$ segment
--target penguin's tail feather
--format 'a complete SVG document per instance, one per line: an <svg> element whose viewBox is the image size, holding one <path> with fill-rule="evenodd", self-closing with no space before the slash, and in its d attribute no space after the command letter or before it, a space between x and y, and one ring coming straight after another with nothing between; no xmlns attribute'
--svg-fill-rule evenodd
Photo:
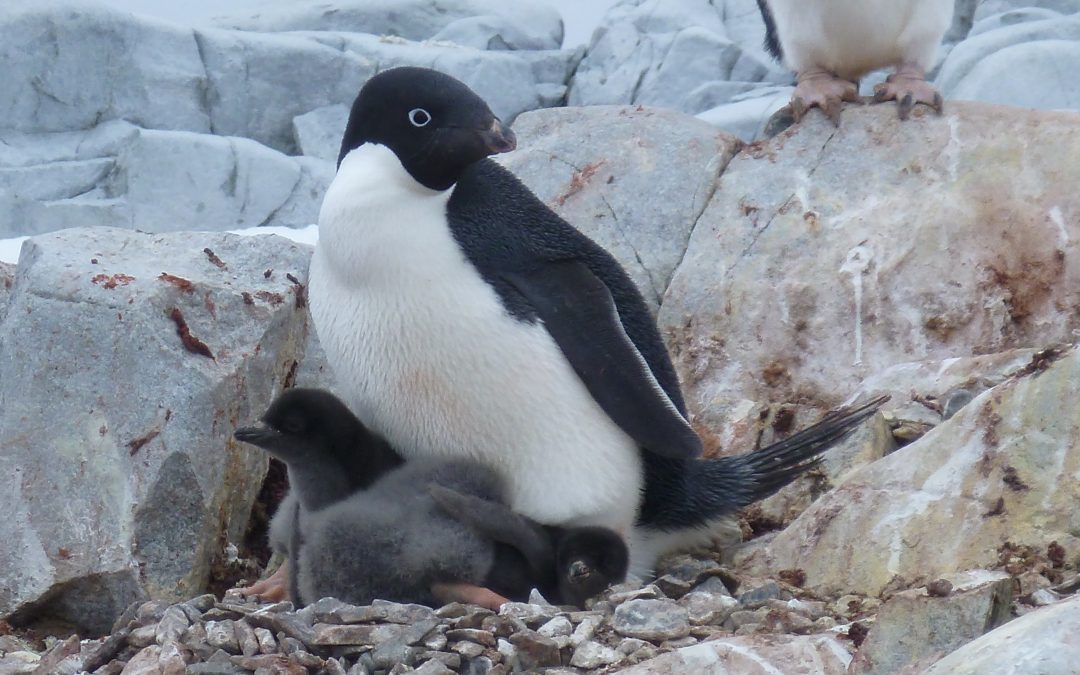
<svg viewBox="0 0 1080 675"><path fill-rule="evenodd" d="M657 465L652 475L681 476L686 482L682 485L656 485L647 487L639 523L645 527L667 530L706 525L710 521L729 514L773 494L805 472L820 463L822 454L849 434L866 419L876 413L882 404L890 398L886 395L855 407L847 407L828 413L817 423L767 447L740 455L701 460L689 460L683 471L668 471ZM654 470L650 465L675 461L646 453L647 470Z"/></svg>

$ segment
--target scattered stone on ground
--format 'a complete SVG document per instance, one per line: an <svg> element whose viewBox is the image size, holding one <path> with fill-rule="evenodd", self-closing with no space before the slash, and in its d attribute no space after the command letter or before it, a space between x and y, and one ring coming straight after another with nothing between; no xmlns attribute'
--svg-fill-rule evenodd
<svg viewBox="0 0 1080 675"><path fill-rule="evenodd" d="M956 647L986 634L966 649L982 658L986 648L978 645L1011 628L1025 635L1055 617L1074 623L1080 605L1055 593L1048 608L1012 595L1014 577L1005 572L975 571L938 580L929 587L900 590L884 603L857 595L828 600L779 580L746 577L710 557L682 555L663 561L659 578L684 580L668 598L658 585L619 584L598 598L586 610L511 602L499 612L455 603L438 609L381 601L360 608L327 597L296 612L290 602L268 604L242 598L234 589L220 598L207 594L174 604L159 601L133 602L103 638L81 640L76 636L42 638L39 633L0 624L0 673L214 673L349 673L508 673L546 669L554 673L686 673L716 674L742 672L756 662L785 673L861 673L890 672L900 665L887 643L924 645L923 651L903 654L905 662L926 665ZM1018 660L1031 659L1033 648L1016 649ZM1019 613L1024 619L987 633ZM943 623L951 628L946 636L938 631Z"/></svg>

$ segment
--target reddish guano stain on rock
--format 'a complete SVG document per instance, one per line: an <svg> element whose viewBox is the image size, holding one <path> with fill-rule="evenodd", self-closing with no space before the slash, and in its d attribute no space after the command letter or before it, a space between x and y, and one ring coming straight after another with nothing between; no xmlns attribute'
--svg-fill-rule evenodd
<svg viewBox="0 0 1080 675"><path fill-rule="evenodd" d="M194 286L193 282L187 279L163 272L159 275L159 279L174 286L184 292L189 293L193 292Z"/></svg>
<svg viewBox="0 0 1080 675"><path fill-rule="evenodd" d="M132 276L124 274L105 275L107 274L98 274L91 278L91 282L96 285L100 285L104 288L110 290L114 289L119 285L127 285L136 279Z"/></svg>
<svg viewBox="0 0 1080 675"><path fill-rule="evenodd" d="M202 341L192 335L188 326L179 308L174 307L169 311L169 316L176 325L178 334L184 346L187 351L207 357L211 359L215 358L209 347Z"/></svg>

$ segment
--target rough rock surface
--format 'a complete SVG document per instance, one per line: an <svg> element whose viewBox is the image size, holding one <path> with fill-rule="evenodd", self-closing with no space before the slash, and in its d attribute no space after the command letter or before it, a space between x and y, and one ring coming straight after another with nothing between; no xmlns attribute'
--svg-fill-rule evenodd
<svg viewBox="0 0 1080 675"><path fill-rule="evenodd" d="M1080 180L1080 146L1075 114L1020 111L985 105L954 103L944 117L916 113L905 125L895 122L895 111L879 106L846 109L840 128L816 116L770 140L751 145L730 162L690 238L686 254L670 284L658 317L694 409L703 410L718 400L798 400L837 405L868 376L899 363L1001 351L1071 340L1080 323L1075 314L1060 310L1080 303L1080 197L1069 187Z"/></svg>
<svg viewBox="0 0 1080 675"><path fill-rule="evenodd" d="M499 159L503 164L520 176L541 200L619 259L653 309L657 308L677 264L685 252L687 239L715 189L717 180L741 143L707 125L666 110L607 106L566 108L537 111L521 116L514 126L520 149Z"/></svg>
<svg viewBox="0 0 1080 675"><path fill-rule="evenodd" d="M77 0L59 0L43 3L20 0L0 14L0 54L8 68L0 87L0 127L26 132L77 131L111 119L125 119L141 127L247 137L284 152L293 152L292 118L330 104L350 104L363 82L380 69L407 64L435 67L460 77L484 95L497 113L509 121L522 111L556 103L562 98L575 58L574 53L553 48L520 51L484 50L447 43L427 44L347 32L343 29L277 34L207 28L191 29L160 22ZM46 39L51 49L34 48Z"/></svg>
<svg viewBox="0 0 1080 675"><path fill-rule="evenodd" d="M325 673L412 672L431 674L532 672L571 673L787 673L812 675L859 672L875 630L875 601L850 595L829 605L784 582L768 582L782 598L735 601L740 621L719 619L689 626L684 618L675 640L669 630L646 639L621 635L618 617L631 608L644 622L669 623L677 589L669 599L656 585L623 584L603 594L586 612L540 604L510 603L499 612L455 603L437 609L378 601L369 606L351 606L327 597L297 612L288 601L271 605L245 601L231 590L221 599L206 594L173 605L156 601L131 603L104 638L80 641L77 636L41 641L30 635L0 635L0 672L188 673L317 672ZM1012 609L1026 615L957 651L985 669L962 668L955 672L1007 672L1005 664L1029 665L1038 654L1042 673L1067 673L1072 651L1053 641L1066 641L1075 624L1077 600L1056 601L1044 610L1013 602ZM973 572L952 590L935 585L932 597L909 590L895 597L919 597L939 615L931 636L941 627L959 635L967 618L984 616L975 610L990 588L1006 589L1009 577L1001 573ZM737 590L760 583L719 566L713 559L682 556L668 561L661 570L663 577L690 580L689 593L731 598L725 583ZM988 644L1005 653L1001 663L987 670ZM885 605L876 620L895 623L889 630L903 630ZM916 627L907 642L927 639ZM857 628L873 625L869 638ZM961 628L939 623L958 620ZM936 656L918 661L920 666L934 661ZM959 662L950 656L942 664Z"/></svg>
<svg viewBox="0 0 1080 675"><path fill-rule="evenodd" d="M953 48L944 62L936 81L946 99L975 100L1028 107L1058 109L1080 109L1080 87L1070 75L1080 64L1080 7L1073 7L1074 15L1047 18L1036 15L1004 15L986 18L973 29L973 35ZM1000 25L996 27L990 23L996 20Z"/></svg>
<svg viewBox="0 0 1080 675"><path fill-rule="evenodd" d="M751 636L723 637L696 645L682 648L620 672L626 675L676 675L686 673L701 675L726 675L731 672L752 675L782 672L786 675L844 675L852 658L847 646L835 637L827 635L793 636L755 635Z"/></svg>
<svg viewBox="0 0 1080 675"><path fill-rule="evenodd" d="M294 140L300 153L306 156L317 158L336 165L349 115L349 107L341 103L316 109L294 118L293 123Z"/></svg>
<svg viewBox="0 0 1080 675"><path fill-rule="evenodd" d="M216 230L265 225L303 226L315 221L319 200L332 176L347 108L366 79L380 70L401 65L429 66L461 78L483 96L507 123L524 111L561 104L579 54L558 48L563 28L554 11L537 3L515 7L516 18L500 4L478 0L449 3L420 0L389 10L355 5L284 10L280 12L329 17L328 23L300 21L307 30L288 33L182 27L79 0L13 1L0 10L0 57L6 65L0 84L0 237L38 234L74 224L137 228L149 231ZM381 31L376 17L417 28ZM354 22L372 32L390 32L390 36L351 31ZM422 35L419 42L394 35Z"/></svg>
<svg viewBox="0 0 1080 675"><path fill-rule="evenodd" d="M924 675L1003 675L1015 673L1067 673L1074 670L1080 661L1080 647L1074 639L1080 630L1080 596L1075 596L1056 604L1033 611L956 650L926 670Z"/></svg>
<svg viewBox="0 0 1080 675"><path fill-rule="evenodd" d="M738 602L714 574L723 573L733 588L744 582L710 559L681 557L670 560L664 576L688 580L691 594L724 596L746 613L766 613L775 620L755 627L755 635L735 639L723 618L691 626L675 601L677 589L669 599L657 586L619 585L603 595L586 611L541 604L510 603L497 612L456 603L437 609L379 601L361 608L325 598L297 612L288 602L269 605L246 601L230 590L221 600L207 594L176 604L154 601L130 604L105 638L80 641L75 637L42 645L30 636L0 636L0 673L29 673L38 669L69 673L85 670L97 673L170 672L213 673L289 672L364 673L376 671L442 673L564 672L607 673L639 664L642 672L666 672L664 663L677 654L680 663L710 663L709 659L723 663L744 663L745 657L780 668L802 656L827 665L850 662L852 645L842 635L782 636L791 624L808 625L815 616L814 631L825 631L836 624L822 603L760 599ZM630 608L637 625L664 625L647 639L622 636L619 617ZM789 598L798 589L771 584Z"/></svg>
<svg viewBox="0 0 1080 675"><path fill-rule="evenodd" d="M445 38L475 25L477 19L484 19L489 26L502 28L502 33L495 31L507 43L504 49L557 49L561 46L563 33L562 21L557 11L538 0L517 0L511 5L495 0L340 0L331 4L281 4L261 9L256 13L217 17L214 21L217 25L228 28L269 32L323 30L355 32L398 37L416 41Z"/></svg>
<svg viewBox="0 0 1080 675"><path fill-rule="evenodd" d="M877 596L898 576L906 583L927 582L952 571L992 566L1016 556L1034 565L1040 554L1053 559L1055 549L1074 552L1080 548L1070 507L1080 498L1080 483L1060 479L1080 472L1080 417L1075 408L1080 380L1080 352L1070 348L1057 362L1033 360L1031 367L984 393L916 442L854 473L841 485L818 500L790 526L765 543L753 544L739 554L741 566L749 570L801 569L806 587L825 594L851 592ZM833 564L838 555L848 564Z"/></svg>
<svg viewBox="0 0 1080 675"><path fill-rule="evenodd" d="M574 75L568 99L571 105L642 103L689 112L748 142L761 136L771 115L789 101L791 88L775 86L791 84L795 76L763 51L764 25L754 0L621 0L607 11ZM957 0L952 27L947 31L930 74L947 99L969 99L1046 109L1080 109L1080 89L1069 75L1077 62L1078 36L1071 26L1080 16L1080 7L1072 0ZM861 93L871 96L873 85L885 78L886 70L868 74L861 83Z"/></svg>
<svg viewBox="0 0 1080 675"><path fill-rule="evenodd" d="M0 131L4 150L0 155L0 206L0 237L50 232L76 223L160 232L184 230L221 230L270 225L301 226L316 221L322 195L333 176L333 164L312 158L287 156L249 139L139 128L122 121L112 121L83 132L27 134Z"/></svg>
<svg viewBox="0 0 1080 675"><path fill-rule="evenodd" d="M946 575L930 584L928 589L913 589L897 593L882 606L851 668L853 675L895 673L907 665L948 653L1008 621L1013 593L1013 578L1005 572L989 572L980 570L957 575Z"/></svg>
<svg viewBox="0 0 1080 675"><path fill-rule="evenodd" d="M624 0L611 8L594 34L585 56L575 74L568 100L571 105L618 104L660 105L691 113L698 113L725 101L745 87L732 87L729 83L753 84L765 80L784 83L792 78L762 53L763 25L754 3L742 1L712 2L705 0ZM730 29L725 24L729 19L732 25Z"/></svg>
<svg viewBox="0 0 1080 675"><path fill-rule="evenodd" d="M0 59L5 65L5 76L0 83L0 127L29 132L81 130L110 119L126 119L141 127L209 132L212 124L205 100L206 74L192 30L108 9L105 5L86 2L38 2L30 0L15 0L0 11ZM109 64L108 72L100 65Z"/></svg>
<svg viewBox="0 0 1080 675"><path fill-rule="evenodd" d="M763 26L754 0L625 0L612 6L587 50L559 50L563 27L555 11L539 2L515 3L513 10L491 0L343 2L300 6L286 5L217 21L220 28L190 28L139 17L81 0L13 1L0 10L0 53L6 68L0 91L0 237L52 231L72 222L163 231L271 224L308 225L332 170L318 162L278 157L237 138L251 139L278 152L334 161L348 105L362 83L375 72L401 64L434 67L461 78L480 93L506 122L536 108L585 103L647 104L696 113L707 122L747 142L764 134L771 116L790 97L791 75L762 52ZM1079 108L1080 90L1065 74L1080 57L1080 12L1067 1L976 3L962 0L941 55L945 59L935 80L946 96L1045 108ZM122 121L138 129L219 136L227 140L141 134L133 141L143 154L139 173L162 171L162 176L125 180L131 173L110 154L46 152L48 159L32 162L21 135L32 134L34 145L71 147L64 134L87 138ZM229 174L254 162L267 172L257 193L235 193ZM193 148L205 148L210 165L205 173L193 157ZM202 204L203 211L184 211L188 203ZM880 79L880 73L867 77L864 89ZM198 189L202 198L193 201L188 189Z"/></svg>
<svg viewBox="0 0 1080 675"><path fill-rule="evenodd" d="M732 98L731 102L708 109L698 114L698 118L726 132L734 135L744 141L749 142L762 136L772 116L789 102L795 87L788 86L771 86L756 89Z"/></svg>
<svg viewBox="0 0 1080 675"><path fill-rule="evenodd" d="M311 249L276 237L256 240L229 235L151 235L89 227L40 236L25 244L12 290L0 322L0 494L7 495L0 534L0 615L49 612L94 632L105 630L129 602L140 597L182 599L204 591L213 562L224 559L226 543L241 542L267 460L230 439L235 425L255 419L297 365L307 329L307 316L298 303Z"/></svg>

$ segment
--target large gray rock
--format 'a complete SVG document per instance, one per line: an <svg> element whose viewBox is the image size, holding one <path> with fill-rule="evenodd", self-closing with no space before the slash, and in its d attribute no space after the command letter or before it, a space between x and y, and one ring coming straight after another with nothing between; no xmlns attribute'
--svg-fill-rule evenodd
<svg viewBox="0 0 1080 675"><path fill-rule="evenodd" d="M11 296L0 318L0 489L5 516L0 525L0 616L50 613L72 621L90 632L104 632L130 601L143 596L180 600L202 592L214 560L225 558L224 545L241 541L266 464L265 454L237 443L230 436L237 425L255 420L301 359L308 320L289 274L304 284L311 248L274 237L253 239L223 234L149 235L114 229L74 229L33 238L24 246Z"/></svg>
<svg viewBox="0 0 1080 675"><path fill-rule="evenodd" d="M1072 41L1060 40L1043 40L1023 43L1001 49L983 58L951 91L951 97L966 100L976 100L1031 108L1080 110L1080 83L1073 77L1060 78L1062 73L1074 73L1080 70L1080 39Z"/></svg>
<svg viewBox="0 0 1080 675"><path fill-rule="evenodd" d="M951 591L943 596L930 595L926 589L914 589L901 592L890 598L878 612L866 638L859 648L850 671L854 675L886 674L898 672L906 666L950 652L1008 621L1013 593L1013 578L1007 573L976 570L942 577Z"/></svg>
<svg viewBox="0 0 1080 675"><path fill-rule="evenodd" d="M624 0L609 10L595 33L584 58L574 75L568 99L571 105L616 104L639 104L663 106L694 114L713 107L703 100L698 88L716 82L788 81L790 76L746 43L738 44L732 35L747 35L747 25L756 25L764 34L760 14L755 19L749 3L737 1L737 11L733 12L734 31L726 29L724 8L706 0Z"/></svg>
<svg viewBox="0 0 1080 675"><path fill-rule="evenodd" d="M987 32L1001 28L1006 28L1021 23L1061 18L1061 14L1052 10L1032 7L1024 7L988 16L980 20L972 26L968 38Z"/></svg>
<svg viewBox="0 0 1080 675"><path fill-rule="evenodd" d="M669 599L633 599L622 603L615 610L612 620L612 626L619 635L647 640L659 641L686 637L690 632L688 610Z"/></svg>
<svg viewBox="0 0 1080 675"><path fill-rule="evenodd" d="M497 28L493 34L500 36L509 49L559 49L562 43L563 27L559 13L548 4L537 0L516 0L512 3L495 0L337 0L326 3L304 3L282 2L255 11L214 18L214 23L223 27L257 31L341 31L394 36L416 41L462 34L473 29L462 26L481 19L489 26Z"/></svg>
<svg viewBox="0 0 1080 675"><path fill-rule="evenodd" d="M206 97L212 131L220 135L248 137L285 152L294 153L292 123L293 117L330 104L350 104L365 81L377 71L377 64L364 55L332 48L305 37L293 35L270 35L237 31L201 29L194 32L206 73Z"/></svg>
<svg viewBox="0 0 1080 675"><path fill-rule="evenodd" d="M717 401L800 401L825 409L839 404L870 375L897 364L1071 341L1080 317L1058 309L1080 304L1080 198L1074 190L1046 186L1070 185L1080 178L1080 145L1074 114L1024 111L952 101L943 117L919 113L901 125L891 106L847 107L839 129L817 114L772 139L754 144L735 157L721 176L716 194L694 228L686 253L669 286L658 318L694 411L705 411Z"/></svg>
<svg viewBox="0 0 1080 675"><path fill-rule="evenodd" d="M705 110L695 115L700 119L747 142L751 142L761 137L772 115L781 108L789 103L794 88L789 86L772 86L753 90L741 95L735 96L730 101Z"/></svg>
<svg viewBox="0 0 1080 675"><path fill-rule="evenodd" d="M952 22L942 41L947 45L952 45L964 39L971 30L975 15L978 5L986 0L954 0L954 14Z"/></svg>
<svg viewBox="0 0 1080 675"><path fill-rule="evenodd" d="M564 50L520 51L487 51L445 43L417 43L398 38L392 39L357 33L309 32L297 34L338 51L359 56L376 65L378 71L407 65L433 68L458 78L477 92L503 121L509 122L524 111L560 104L565 96L566 86L578 58L576 52ZM349 105L355 96L355 90L337 103ZM280 36L263 36L269 39Z"/></svg>
<svg viewBox="0 0 1080 675"><path fill-rule="evenodd" d="M806 588L825 595L852 593L876 596L891 583L924 584L953 571L994 567L1008 550L1023 546L1040 553L1059 546L1068 561L1080 550L1073 507L1080 498L1080 482L1060 478L1080 473L1080 352L1073 347L1059 360L1043 359L981 395L919 440L855 472L845 482L816 501L793 524L767 541L751 542L735 555L738 565L752 575L779 569L802 569Z"/></svg>
<svg viewBox="0 0 1080 675"><path fill-rule="evenodd" d="M1080 7L1075 0L979 0L972 19L977 22L991 16L1005 12L1029 8L1045 9L1062 14L1080 13Z"/></svg>
<svg viewBox="0 0 1080 675"><path fill-rule="evenodd" d="M851 660L849 648L837 638L829 635L796 636L788 635L752 635L748 636L722 637L671 652L619 671L624 675L681 675L687 673L698 675L727 675L732 672L747 675L773 675L777 673L788 675L844 675Z"/></svg>
<svg viewBox="0 0 1080 675"><path fill-rule="evenodd" d="M0 127L31 132L87 129L105 120L122 118L140 126L208 132L211 124L205 100L206 72L192 31L110 9L100 3L60 0L12 0L0 12L0 62L4 62L4 76L0 80Z"/></svg>
<svg viewBox="0 0 1080 675"><path fill-rule="evenodd" d="M543 50L491 51L444 42L426 43L354 33L324 31L272 34L220 29L186 29L78 0L47 0L43 3L18 0L14 7L0 12L0 52L6 67L0 86L0 128L33 133L88 129L107 120L124 119L140 127L247 137L286 153L296 152L292 119L327 105L350 105L361 85L377 71L401 64L432 67L459 77L479 91L506 122L523 111L562 103L577 55L545 40ZM543 22L538 19L531 25L542 31Z"/></svg>
<svg viewBox="0 0 1080 675"><path fill-rule="evenodd" d="M7 167L0 164L0 205L6 201L10 207L0 212L0 237L35 234L66 228L72 224L110 226L154 232L189 230L222 230L267 225L302 226L315 222L323 193L333 177L333 164L319 159L288 157L248 139L185 132L138 129L117 120L81 134L0 134L0 140L13 142L10 159L29 163ZM78 136L87 142L79 145Z"/></svg>
<svg viewBox="0 0 1080 675"><path fill-rule="evenodd" d="M306 156L318 158L336 165L349 115L349 107L339 104L319 108L293 119L293 130L296 146L300 153Z"/></svg>
<svg viewBox="0 0 1080 675"><path fill-rule="evenodd" d="M956 650L924 671L925 675L1010 675L1024 673L1045 673L1049 675L1072 673L1080 661L1080 645L1075 638L1080 632L1080 595L1024 615Z"/></svg>
<svg viewBox="0 0 1080 675"><path fill-rule="evenodd" d="M1062 101L1070 102L1080 96L1074 78L1060 77L1059 73L1068 71L1068 63L1075 61L1076 56L1069 43L1080 41L1080 14L1072 16L1020 23L976 34L955 46L945 60L935 80L946 99L969 98L1042 108L1060 107ZM1052 70L1055 57L1064 59L1059 71Z"/></svg>
<svg viewBox="0 0 1080 675"><path fill-rule="evenodd" d="M513 127L519 139L519 150L498 158L556 212L617 257L653 308L657 308L675 268L683 256L689 234L714 191L718 177L738 148L739 142L694 119L663 109L636 110L632 108L600 106L585 108L558 108L531 112L521 116Z"/></svg>
<svg viewBox="0 0 1080 675"><path fill-rule="evenodd" d="M117 158L118 168L104 192L111 197L125 196L131 208L132 225L146 231L217 230L269 225L301 226L315 222L323 193L333 177L333 165L321 160L288 157L248 139L146 130L142 130Z"/></svg>
<svg viewBox="0 0 1080 675"><path fill-rule="evenodd" d="M537 32L535 26L525 26L505 16L489 15L463 17L447 25L431 38L432 42L447 42L483 50L530 50L559 49L561 45L561 22L557 32Z"/></svg>
<svg viewBox="0 0 1080 675"><path fill-rule="evenodd" d="M49 133L27 133L10 130L0 130L0 165L6 173L9 168L34 167L51 163L68 163L99 160L104 157L115 156L138 132L138 128L126 121L115 120L104 122L85 130Z"/></svg>
<svg viewBox="0 0 1080 675"><path fill-rule="evenodd" d="M0 262L0 316L2 316L12 289L14 285L16 270L17 269L15 263Z"/></svg>

